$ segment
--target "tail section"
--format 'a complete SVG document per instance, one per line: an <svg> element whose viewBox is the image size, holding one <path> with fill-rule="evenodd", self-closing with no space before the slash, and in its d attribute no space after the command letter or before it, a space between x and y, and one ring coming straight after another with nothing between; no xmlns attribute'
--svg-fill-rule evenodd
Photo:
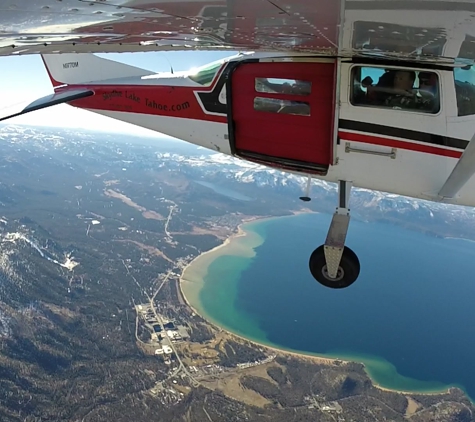
<svg viewBox="0 0 475 422"><path fill-rule="evenodd" d="M49 76L54 87L66 84L70 85L74 85L126 77L138 77L154 74L151 71L105 59L96 56L92 54L82 53L76 54L59 54L41 55Z"/></svg>

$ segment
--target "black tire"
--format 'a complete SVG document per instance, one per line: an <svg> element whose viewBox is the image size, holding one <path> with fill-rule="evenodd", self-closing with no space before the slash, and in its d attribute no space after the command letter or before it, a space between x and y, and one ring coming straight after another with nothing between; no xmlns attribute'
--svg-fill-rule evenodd
<svg viewBox="0 0 475 422"><path fill-rule="evenodd" d="M324 253L324 247L323 245L314 250L309 259L309 268L312 275L323 286L335 289L339 289L348 287L356 281L360 272L360 264L357 255L349 248L345 246L344 249L339 268L337 278L333 279L328 277L326 274L326 261Z"/></svg>

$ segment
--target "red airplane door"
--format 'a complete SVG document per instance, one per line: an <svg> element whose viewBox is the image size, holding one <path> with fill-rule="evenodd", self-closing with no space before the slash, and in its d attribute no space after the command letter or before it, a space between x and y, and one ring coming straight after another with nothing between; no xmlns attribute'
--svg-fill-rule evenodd
<svg viewBox="0 0 475 422"><path fill-rule="evenodd" d="M334 85L335 63L273 62L250 62L239 65L231 75L232 100L233 136L236 154L257 161L266 162L286 168L304 169L320 171L325 171L331 162L333 138L334 100L335 84Z"/></svg>

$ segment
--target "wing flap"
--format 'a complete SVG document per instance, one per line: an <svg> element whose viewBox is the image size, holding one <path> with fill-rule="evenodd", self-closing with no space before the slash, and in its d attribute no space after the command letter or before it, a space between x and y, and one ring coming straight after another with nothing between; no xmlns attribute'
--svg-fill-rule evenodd
<svg viewBox="0 0 475 422"><path fill-rule="evenodd" d="M17 104L0 109L0 121L6 120L18 116L34 111L60 104L65 103L94 95L94 91L87 89L73 89L69 90L63 91L46 96L31 102L25 102Z"/></svg>

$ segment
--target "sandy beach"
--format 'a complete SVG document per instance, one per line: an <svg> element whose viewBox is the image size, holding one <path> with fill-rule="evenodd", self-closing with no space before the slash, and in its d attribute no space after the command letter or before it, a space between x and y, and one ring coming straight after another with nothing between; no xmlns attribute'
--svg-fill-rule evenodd
<svg viewBox="0 0 475 422"><path fill-rule="evenodd" d="M180 287L183 297L186 297L182 288L182 282L197 283L203 279L206 274L208 265L215 259L214 256L217 252L224 248L229 247L235 239L250 235L241 227L244 225L256 221L262 222L268 220L279 218L291 217L290 216L267 216L263 217L259 216L253 216L246 218L244 218L237 228L235 233L231 234L223 243L207 251L200 254L187 264L183 270L180 279ZM241 256L247 256L252 257L253 253L249 252L248 248L240 248ZM265 239L260 239L261 243Z"/></svg>

